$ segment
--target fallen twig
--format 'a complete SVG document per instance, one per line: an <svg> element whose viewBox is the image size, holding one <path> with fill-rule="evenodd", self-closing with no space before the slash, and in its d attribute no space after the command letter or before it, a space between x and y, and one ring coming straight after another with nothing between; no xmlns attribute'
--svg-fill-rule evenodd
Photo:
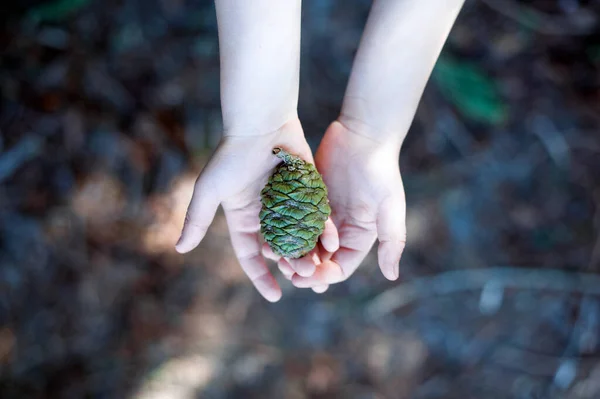
<svg viewBox="0 0 600 399"><path fill-rule="evenodd" d="M585 273L571 272L553 269L540 269L505 267L495 267L495 268L460 270L448 272L429 277L418 278L386 291L373 299L366 308L367 317L373 319L382 317L419 299L439 295L445 295L463 291L480 290L486 283L493 282L507 288L514 288L540 290L550 290L568 292L575 292L588 295L600 295L600 275Z"/></svg>

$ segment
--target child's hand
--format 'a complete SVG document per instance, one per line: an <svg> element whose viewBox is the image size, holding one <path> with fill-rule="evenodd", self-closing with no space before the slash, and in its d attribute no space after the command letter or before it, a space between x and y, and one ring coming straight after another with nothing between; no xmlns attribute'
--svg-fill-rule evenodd
<svg viewBox="0 0 600 399"><path fill-rule="evenodd" d="M281 290L275 279L269 271L262 256L259 232L260 193L273 169L281 161L272 154L273 147L280 146L308 161L313 162L311 151L304 137L300 123L296 118L276 131L265 135L245 137L225 137L197 180L180 239L176 247L177 251L184 253L190 251L200 243L213 219L219 204L222 204L230 232L232 244L240 264L259 292L268 300L274 302L281 298ZM310 277L315 270L315 264L311 255L288 263L297 274ZM337 230L329 221L321 238L321 244L330 251L335 251L338 246Z"/></svg>
<svg viewBox="0 0 600 399"><path fill-rule="evenodd" d="M411 1L380 0L374 1L354 62L339 120L329 127L316 155L316 164L328 187L333 220L340 234L340 249L318 267L316 273L310 277L294 275L291 281L298 287L310 287L342 281L352 274L367 254L375 240L379 238L378 260L384 276L392 280L398 279L398 264L406 240L405 219L405 199L398 161L400 148L414 116L420 97L445 41L464 0L432 1Z"/></svg>
<svg viewBox="0 0 600 399"><path fill-rule="evenodd" d="M336 120L328 129L316 155L316 164L328 188L333 220L339 232L339 250L332 254L331 259L323 262L312 276L308 277L296 274L291 278L296 287L312 287L335 283L345 280L356 270L372 246L376 238L379 238L378 259L381 270L385 277L395 281L399 275L399 261L406 241L405 216L405 196L399 169L397 147L381 144L373 139L367 132L351 131Z"/></svg>

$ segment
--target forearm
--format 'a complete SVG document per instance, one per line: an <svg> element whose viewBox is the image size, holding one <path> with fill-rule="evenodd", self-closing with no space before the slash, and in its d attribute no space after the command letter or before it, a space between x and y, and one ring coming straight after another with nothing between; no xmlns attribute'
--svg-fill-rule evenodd
<svg viewBox="0 0 600 399"><path fill-rule="evenodd" d="M355 59L339 121L355 132L368 135L380 142L393 144L399 149L411 123L426 84L445 41L465 0L375 0Z"/></svg>
<svg viewBox="0 0 600 399"><path fill-rule="evenodd" d="M250 1L230 0L216 0L221 68L221 102L225 135L257 135L272 132L290 120L297 117L297 107L299 75L301 0L254 0Z"/></svg>

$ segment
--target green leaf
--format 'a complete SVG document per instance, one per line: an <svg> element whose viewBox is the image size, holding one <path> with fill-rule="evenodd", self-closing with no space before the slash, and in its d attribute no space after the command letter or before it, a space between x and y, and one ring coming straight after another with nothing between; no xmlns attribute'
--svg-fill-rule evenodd
<svg viewBox="0 0 600 399"><path fill-rule="evenodd" d="M63 21L90 3L91 0L56 0L43 4L34 8L29 12L28 17L35 22L59 22Z"/></svg>
<svg viewBox="0 0 600 399"><path fill-rule="evenodd" d="M491 124L499 124L505 121L508 115L507 107L498 92L498 88L493 79L475 64L465 61L458 61L442 55L438 61L433 73L433 77L443 95L464 115L471 120Z"/></svg>

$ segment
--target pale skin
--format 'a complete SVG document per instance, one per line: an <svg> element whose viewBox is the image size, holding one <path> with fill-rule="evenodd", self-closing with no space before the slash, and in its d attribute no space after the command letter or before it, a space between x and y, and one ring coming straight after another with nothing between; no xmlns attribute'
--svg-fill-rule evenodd
<svg viewBox="0 0 600 399"><path fill-rule="evenodd" d="M357 269L374 243L378 239L378 262L383 275L393 281L399 277L399 262L407 237L405 223L406 203L398 161L400 149L413 118L426 83L464 0L375 0L355 60L340 115L328 128L315 156L314 161L328 188L332 214L317 249L301 260L278 259L267 246L260 247L258 214L260 208L259 193L278 160L271 152L272 147L281 146L311 162L313 158L305 139L297 113L301 0L257 0L243 2L232 0L216 0L221 60L221 84L224 131L222 141L197 181L177 250L182 253L192 250L202 240L220 203L224 209L234 249L242 267L260 293L269 301L277 301L281 296L280 288L268 269L263 256L277 261L280 271L296 286L322 292L331 284L344 281Z"/></svg>

